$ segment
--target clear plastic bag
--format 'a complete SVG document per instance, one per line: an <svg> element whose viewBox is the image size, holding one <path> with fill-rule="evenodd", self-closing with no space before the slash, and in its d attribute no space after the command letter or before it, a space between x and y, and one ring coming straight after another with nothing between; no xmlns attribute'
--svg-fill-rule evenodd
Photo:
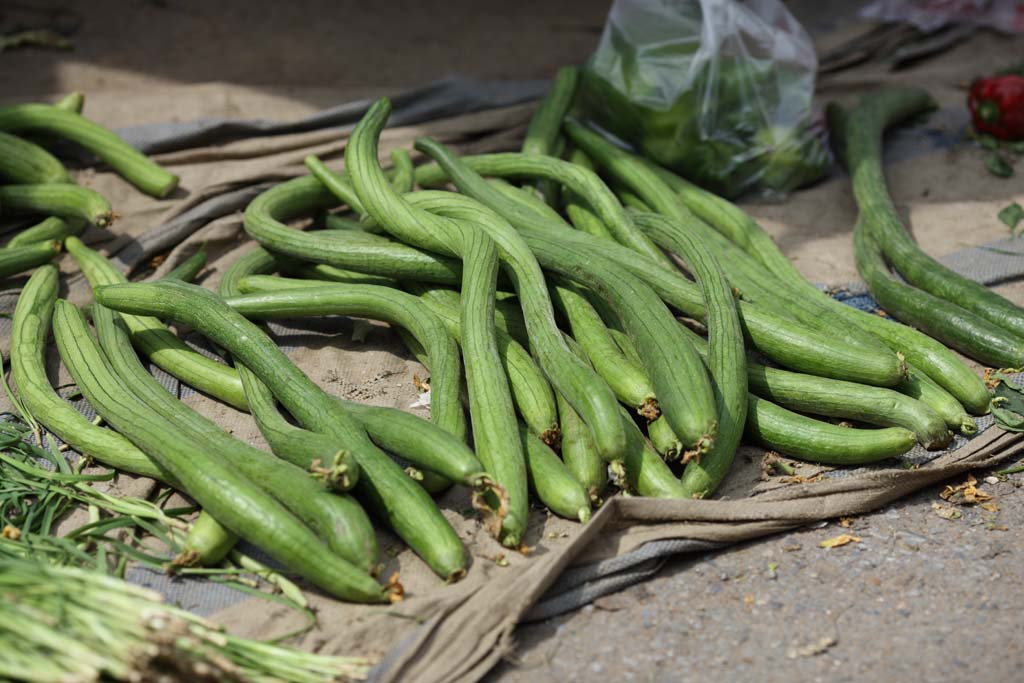
<svg viewBox="0 0 1024 683"><path fill-rule="evenodd" d="M809 37L779 0L615 0L597 49L583 71L579 104L583 115L659 163L720 194L731 197L751 191L781 195L823 176L831 161L822 126L812 124L812 105L817 59Z"/></svg>

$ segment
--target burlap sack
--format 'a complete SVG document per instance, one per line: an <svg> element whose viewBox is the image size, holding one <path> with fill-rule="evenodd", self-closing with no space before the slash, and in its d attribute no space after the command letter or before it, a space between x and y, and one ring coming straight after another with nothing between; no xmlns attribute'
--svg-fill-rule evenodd
<svg viewBox="0 0 1024 683"><path fill-rule="evenodd" d="M527 538L528 556L502 548L482 530L463 491L451 491L438 502L467 545L473 561L466 579L446 586L394 538L381 531L385 572L399 571L409 597L397 606L371 607L343 604L311 591L320 624L299 641L303 648L330 653L359 653L380 659L372 680L469 683L479 680L509 648L516 623L559 613L652 573L667 554L700 551L762 536L823 519L869 511L920 488L971 469L987 467L1021 452L1021 436L990 429L917 468L885 465L840 473L805 465L799 479L762 478L759 450L744 447L720 499L709 501L657 501L615 496L584 527L534 509ZM240 229L239 211L258 188L302 172L301 159L316 152L337 163L344 140L338 133L313 130L230 142L166 153L158 158L182 176L187 193L162 203L143 197L111 174L85 172L80 181L108 195L123 216L112 231L89 231L86 240L114 255L127 272L180 241L156 272L162 273L203 242L211 253L210 271L203 283L213 288L225 267L252 246ZM1006 236L994 214L1021 191L997 185L980 170L980 155L961 143L965 114L948 72L927 72L914 77L935 92L943 108L927 127L896 133L889 168L895 198L927 251L939 255ZM302 368L331 393L408 410L419 398L411 375L423 372L386 326L374 325L353 338L354 323L341 319L315 324L275 326L275 336ZM832 180L795 195L785 204L748 206L807 275L821 283L848 284L855 280L849 234L855 214L847 179L838 173ZM431 134L465 152L515 147L530 108L518 106L388 130L383 139L382 156L395 145L408 146L415 135ZM211 606L230 605L213 616L236 632L264 638L289 631L300 617L259 600L204 596L200 587L184 603L208 612ZM265 447L250 418L199 394L181 391L184 400L247 442ZM1002 292L1024 303L1013 264L990 265L984 269ZM63 262L68 297L81 304L89 292L69 261ZM849 79L826 84L828 94L847 93L879 79ZM180 587L142 572L132 579L165 587L168 594ZM55 385L67 385L70 380L52 357ZM16 288L12 286L0 303L10 312ZM208 202L219 202L212 213L196 210ZM962 267L988 252L976 251L972 260L959 256ZM950 65L954 73L979 66Z"/></svg>

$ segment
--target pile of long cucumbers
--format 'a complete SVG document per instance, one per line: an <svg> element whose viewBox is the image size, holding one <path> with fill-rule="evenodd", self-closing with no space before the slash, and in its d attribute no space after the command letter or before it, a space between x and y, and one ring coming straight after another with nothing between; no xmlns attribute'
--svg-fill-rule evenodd
<svg viewBox="0 0 1024 683"><path fill-rule="evenodd" d="M525 545L531 505L583 524L611 494L696 499L711 497L726 479L742 440L796 459L831 465L863 465L901 456L916 445L941 450L955 433L970 435L991 403L984 381L945 344L987 364L1020 365L1024 358L1024 310L936 265L907 237L886 190L881 161L883 131L930 105L920 91L882 91L849 110L829 111L861 213L854 236L858 266L881 305L912 327L840 304L803 278L761 227L740 208L614 144L570 115L579 74L562 69L531 121L521 151L460 157L434 139L417 139L418 166L408 150L394 150L390 170L380 166L378 143L391 109L387 99L375 101L351 134L340 174L313 156L306 161L310 174L281 183L255 198L244 213L244 229L256 244L223 273L217 293L189 282L205 267L200 254L162 279L135 283L77 237L85 225L107 225L113 214L103 197L74 185L60 161L22 132L82 144L143 191L162 198L175 188L176 178L73 110L76 102L0 107L0 178L0 215L40 217L0 251L4 276L37 267L22 290L14 317L10 367L21 403L39 422L74 449L111 467L162 481L192 497L203 510L177 563L216 563L242 537L324 591L344 600L381 603L402 596L397 580L381 581L375 522L395 532L441 579L459 580L470 558L434 496L454 486L469 490L483 528L511 549ZM330 395L284 354L264 325L269 320L346 315L387 322L429 372L430 421L396 409L364 405ZM272 452L243 443L166 391L148 372L144 360L234 409L250 412ZM88 421L57 395L46 377L44 354L51 328L64 364L107 427ZM93 289L94 301L87 312L58 297L59 273L49 262L63 244ZM225 356L212 359L182 342L167 325L186 324Z"/></svg>

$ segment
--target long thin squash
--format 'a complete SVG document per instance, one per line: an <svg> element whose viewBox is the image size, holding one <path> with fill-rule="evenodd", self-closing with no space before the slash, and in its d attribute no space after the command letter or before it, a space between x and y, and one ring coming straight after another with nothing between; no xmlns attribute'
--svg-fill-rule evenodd
<svg viewBox="0 0 1024 683"><path fill-rule="evenodd" d="M863 216L854 231L854 246L858 269L876 300L886 311L968 356L993 366L1004 367L1016 367L1024 364L1024 339L993 324L987 319L950 301L937 297L898 280L888 271L881 252L865 225Z"/></svg>
<svg viewBox="0 0 1024 683"><path fill-rule="evenodd" d="M631 220L611 191L592 170L549 156L531 156L519 153L499 153L462 157L463 163L477 175L507 178L533 178L550 180L566 187L586 202L617 242L634 249L668 267L672 266L671 262L655 245L633 226ZM416 180L423 187L434 187L448 180L448 170L434 164L426 164L416 168ZM458 188L497 210L518 228L522 227L515 221L518 213L506 203L495 205L493 192L489 197L477 194L476 189Z"/></svg>
<svg viewBox="0 0 1024 683"><path fill-rule="evenodd" d="M226 528L264 549L274 558L328 592L343 599L364 602L385 602L389 593L367 574L346 561L332 554L314 533L271 496L208 453L197 441L177 435L174 424L144 406L140 400L125 391L120 380L112 374L80 311L67 301L58 301L54 311L53 326L61 356L90 404L114 427L147 453L180 482L186 492ZM119 285L114 287L140 287L144 285Z"/></svg>
<svg viewBox="0 0 1024 683"><path fill-rule="evenodd" d="M497 215L485 210L487 221L470 224L486 231L496 243L503 266L513 280L522 305L531 339L531 346L542 368L557 390L568 399L594 431L598 447L611 453L621 450L625 442L620 426L609 421L616 410L614 394L567 349L557 328L541 270L533 255L512 227ZM377 138L388 116L390 104L384 99L376 101L353 132L346 150L346 160L358 193L371 216L399 237L424 247L453 254L458 247L458 235L465 230L459 223L411 206L393 193L383 180L376 158ZM433 154L439 149L422 139L417 145L422 149L426 146Z"/></svg>
<svg viewBox="0 0 1024 683"><path fill-rule="evenodd" d="M457 261L402 245L373 234L344 230L327 230L308 233L288 228L285 222L296 217L335 206L339 200L314 176L304 176L281 183L256 197L247 207L244 216L244 227L250 236L271 252L304 260L386 277L447 284L459 283L461 268Z"/></svg>
<svg viewBox="0 0 1024 683"><path fill-rule="evenodd" d="M375 319L401 326L413 333L431 358L431 418L434 423L462 440L467 436L466 419L458 396L462 374L457 345L444 326L416 297L391 288L372 285L341 285L321 284L311 281L262 276L249 276L240 283L240 289L248 295L227 300L230 306L250 319L336 315L351 315Z"/></svg>
<svg viewBox="0 0 1024 683"><path fill-rule="evenodd" d="M180 340L155 316L129 315L123 318L131 333L133 343L155 364L184 383L242 410L247 409L244 391L237 373L233 368L206 357L193 350ZM67 250L74 258L94 290L103 285L123 283L128 280L106 258L86 246L77 237L68 237L65 242Z"/></svg>
<svg viewBox="0 0 1024 683"><path fill-rule="evenodd" d="M0 107L0 131L44 133L69 140L87 149L106 162L140 190L157 198L167 197L178 186L178 177L170 173L130 146L115 134L72 111L44 104L18 104Z"/></svg>
<svg viewBox="0 0 1024 683"><path fill-rule="evenodd" d="M682 231L677 231L675 243L679 253L699 282L705 302L709 337L708 350L708 367L714 382L718 422L717 438L707 454L692 460L687 466L682 479L682 485L688 495L703 498L714 492L721 483L731 466L742 435L746 418L747 370L742 330L732 290L716 260L694 237ZM672 224L668 218L654 214L647 214L637 219L648 224Z"/></svg>
<svg viewBox="0 0 1024 683"><path fill-rule="evenodd" d="M67 183L15 185L0 186L0 207L4 215L54 215L66 218L76 218L101 227L108 225L113 219L113 213L109 202L98 193L90 189Z"/></svg>
<svg viewBox="0 0 1024 683"><path fill-rule="evenodd" d="M522 542L528 522L528 486L527 461L530 457L517 427L513 402L507 378L502 369L494 325L494 299L498 269L498 252L494 241L484 233L467 231L463 238L462 252L464 268L460 317L463 354L475 447L488 473L505 489L507 496L507 513L501 521L500 541L511 547L518 547Z"/></svg>
<svg viewBox="0 0 1024 683"><path fill-rule="evenodd" d="M841 133L845 145L846 159L861 219L862 229L869 231L895 269L912 285L936 297L953 303L990 322L993 326L1024 339L1024 309L997 294L984 285L965 278L942 265L926 254L915 244L900 219L887 189L882 162L883 135L886 128L933 107L934 102L925 90L910 88L880 90L863 96L854 108L845 113L845 130Z"/></svg>
<svg viewBox="0 0 1024 683"><path fill-rule="evenodd" d="M614 307L637 346L655 386L662 412L689 445L710 444L714 437L715 424L714 401L709 379L699 357L686 340L680 336L676 320L652 290L623 269L609 263L595 269L590 263L563 252L559 258L542 257L546 268L585 285ZM449 193L425 191L409 197L418 205L441 214L452 215L479 225L488 221L487 211L470 199ZM604 389L608 386L598 379ZM592 421L586 422L594 430Z"/></svg>
<svg viewBox="0 0 1024 683"><path fill-rule="evenodd" d="M566 316L572 336L579 344L597 373L606 381L621 401L636 409L639 414L649 420L655 419L661 414L653 386L642 365L627 358L620 352L601 318L579 287L569 282L557 282L551 288L552 298Z"/></svg>
<svg viewBox="0 0 1024 683"><path fill-rule="evenodd" d="M651 165L658 175L676 191L678 197L697 215L761 263L782 282L794 289L794 295L801 301L816 300L830 307L834 313L879 338L894 351L903 354L909 366L914 366L960 401L972 414L988 413L989 394L980 377L944 345L921 332L840 303L806 280L785 256L769 235L755 220L734 204L709 192L662 168ZM941 404L933 399L932 406L941 410Z"/></svg>
<svg viewBox="0 0 1024 683"><path fill-rule="evenodd" d="M372 525L360 506L351 498L331 491L308 472L238 440L220 427L171 395L143 367L131 346L127 330L119 315L102 306L93 306L93 317L99 342L112 371L123 383L125 390L139 399L153 412L177 426L179 435L193 440L272 496L310 528L336 554L368 573L376 565L378 548ZM358 468L354 463L336 462L332 467L343 470L343 474L332 479L335 485L343 480L347 489L357 480Z"/></svg>
<svg viewBox="0 0 1024 683"><path fill-rule="evenodd" d="M56 255L60 253L60 243L55 241L46 241L8 248L0 250L0 278L18 274L35 267L43 265L53 260Z"/></svg>
<svg viewBox="0 0 1024 683"><path fill-rule="evenodd" d="M616 311L627 324L627 331L636 337L637 346L649 368L662 411L677 431L695 445L704 438L712 439L714 430L713 399L707 375L697 356L675 332L675 322L668 310L649 288L621 269L595 269L575 258L569 258L559 265L545 264L548 268L581 282L621 309ZM420 139L416 146L432 155L461 188L476 188L473 192L484 196L486 183L458 159L436 143ZM456 200L463 218L483 225L482 213L464 198ZM425 193L415 201L432 204L435 211L444 212L443 193ZM595 433L599 448L603 448L596 423L580 410L581 415ZM556 383L556 388L573 403L572 396ZM520 292L520 299L525 308L529 300Z"/></svg>
<svg viewBox="0 0 1024 683"><path fill-rule="evenodd" d="M551 449L521 425L521 437L524 444L531 488L546 507L557 515L584 523L589 520L591 513L590 499L582 484L575 479L565 465Z"/></svg>
<svg viewBox="0 0 1024 683"><path fill-rule="evenodd" d="M45 149L34 143L4 132L0 132L0 177L11 183L18 184L62 183L72 181L62 163Z"/></svg>
<svg viewBox="0 0 1024 683"><path fill-rule="evenodd" d="M63 241L67 236L78 235L86 228L86 221L80 218L63 218L55 216L51 216L36 224L23 230L9 240L4 248L12 248L48 240Z"/></svg>
<svg viewBox="0 0 1024 683"><path fill-rule="evenodd" d="M528 155L547 155L558 156L559 143L565 144L560 132L562 122L574 99L579 80L579 68L574 66L567 66L558 70L549 89L538 105L530 121L522 143L521 151ZM541 180L535 185L549 206L558 206L559 184L549 180Z"/></svg>
<svg viewBox="0 0 1024 683"><path fill-rule="evenodd" d="M500 327L495 331L498 352L504 366L514 401L521 417L533 433L550 446L556 446L561 438L554 393L547 379L527 350ZM460 300L458 293L450 290L406 283L408 289L419 296L430 309L442 320L449 332L461 343L462 339L459 310Z"/></svg>
<svg viewBox="0 0 1024 683"><path fill-rule="evenodd" d="M97 289L94 294L98 302L119 311L133 314L150 313L188 324L230 353L264 382L288 411L308 429L333 436L356 457L361 469L359 481L355 489L356 496L384 519L435 572L452 581L465 574L465 551L458 537L428 495L385 454L372 444L365 432L341 406L288 359L284 354L260 329L233 310L214 294L199 287L172 281L156 283L111 285Z"/></svg>
<svg viewBox="0 0 1024 683"><path fill-rule="evenodd" d="M584 488L592 501L599 502L602 491L607 481L606 468L593 443L593 437L588 427L563 398L557 396L560 422L562 428L561 455L567 469Z"/></svg>
<svg viewBox="0 0 1024 683"><path fill-rule="evenodd" d="M10 354L11 370L18 396L29 412L37 421L75 450L113 468L164 481L174 481L172 476L129 441L115 431L93 424L56 393L48 380L44 363L46 341L50 330L52 313L57 297L59 282L57 267L48 265L36 270L21 291L14 312Z"/></svg>

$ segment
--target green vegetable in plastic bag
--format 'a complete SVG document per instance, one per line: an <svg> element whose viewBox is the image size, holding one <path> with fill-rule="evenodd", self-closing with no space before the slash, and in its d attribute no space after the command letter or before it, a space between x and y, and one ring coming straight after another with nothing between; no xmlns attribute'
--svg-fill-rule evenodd
<svg viewBox="0 0 1024 683"><path fill-rule="evenodd" d="M733 0L615 0L599 45L583 72L578 105L584 117L640 150L644 155L729 198L752 190L778 196L820 178L831 164L823 126L812 125L811 107L817 61L808 36L778 0L751 0L742 4Z"/></svg>

